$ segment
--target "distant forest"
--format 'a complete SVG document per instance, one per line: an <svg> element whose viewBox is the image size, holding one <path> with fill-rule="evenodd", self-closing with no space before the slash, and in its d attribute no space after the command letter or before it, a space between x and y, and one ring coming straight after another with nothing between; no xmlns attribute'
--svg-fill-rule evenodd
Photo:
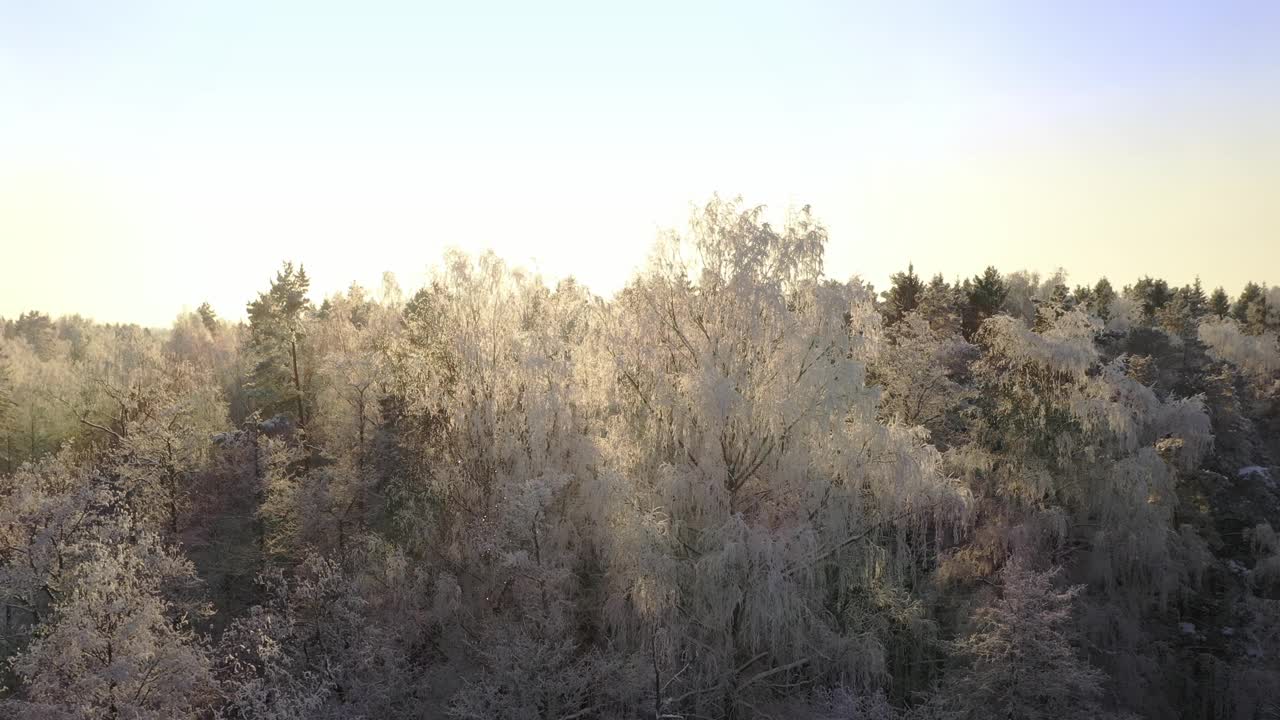
<svg viewBox="0 0 1280 720"><path fill-rule="evenodd" d="M831 280L822 269L827 232L806 206L772 227L758 208L716 198L693 213L688 229L661 235L646 266L610 299L567 279L552 286L492 255L448 254L423 288L407 294L389 274L380 289L351 288L313 304L304 265L285 264L247 305L247 323L221 320L206 303L164 331L28 312L0 324L0 717L20 719L339 718L802 720L1150 718L1277 720L1280 705L1280 288L1251 283L1236 296L1147 277L1125 287L993 268L956 281L907 268L880 294L859 279Z"/></svg>

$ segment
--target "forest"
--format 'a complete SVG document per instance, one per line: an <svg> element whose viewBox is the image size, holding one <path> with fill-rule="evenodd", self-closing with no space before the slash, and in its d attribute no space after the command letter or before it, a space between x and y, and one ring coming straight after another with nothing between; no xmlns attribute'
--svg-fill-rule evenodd
<svg viewBox="0 0 1280 720"><path fill-rule="evenodd" d="M221 319L206 303L163 330L27 312L0 321L0 718L52 720L422 718L542 720L897 720L1158 718L1276 720L1280 703L1280 287L1251 282L1236 295L1144 276L1125 286L1003 268L949 280L918 257L880 293L858 277L838 281L823 273L828 231L807 206L770 225L762 208L716 197L693 211L688 227L660 235L645 266L613 297L599 297L571 278L552 284L491 254L447 253L420 289L404 292L393 276L313 302L304 264L285 263L247 304L247 321Z"/></svg>

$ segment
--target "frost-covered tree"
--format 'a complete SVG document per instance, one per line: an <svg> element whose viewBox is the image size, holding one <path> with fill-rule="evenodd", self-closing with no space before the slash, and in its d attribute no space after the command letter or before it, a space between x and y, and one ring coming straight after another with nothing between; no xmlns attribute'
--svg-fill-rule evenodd
<svg viewBox="0 0 1280 720"><path fill-rule="evenodd" d="M376 303L358 286L353 286L344 294L337 294L327 299L315 325L313 340L318 357L315 384L316 408L312 431L313 441L335 457L350 459L356 473L363 474L370 464L371 444L381 422L381 399L393 392L394 355L402 318L400 305Z"/></svg>
<svg viewBox="0 0 1280 720"><path fill-rule="evenodd" d="M999 595L973 612L970 632L957 643L957 656L965 662L963 668L952 671L939 695L918 714L921 718L967 720L994 718L1014 720L1084 720L1111 716L1102 709L1104 674L1083 659L1081 650L1073 643L1072 620L1075 601L1084 588L1078 585L1060 589L1054 586L1055 571L1039 572L1017 562L1007 565L1000 575Z"/></svg>
<svg viewBox="0 0 1280 720"><path fill-rule="evenodd" d="M1174 529L1170 524L1173 468L1194 468L1210 446L1209 422L1199 398L1162 400L1126 373L1128 358L1122 357L1101 366L1094 338L1099 329L1096 321L1076 311L1064 315L1045 333L1031 332L1007 318L996 318L985 324L979 341L986 351L977 369L983 407L983 421L979 438L1000 456L997 464L984 474L997 481L1003 491L1039 507L1046 503L1068 509L1096 529L1091 545L1125 563L1127 586L1134 590L1135 573L1153 584L1165 577L1164 558ZM1160 438L1178 438L1181 450L1167 461L1156 454L1154 447ZM1119 573L1120 569L1109 560L1104 566Z"/></svg>
<svg viewBox="0 0 1280 720"><path fill-rule="evenodd" d="M75 559L75 550L90 540L95 528L96 508L102 504L100 492L89 486L68 448L59 453L22 466L18 471L3 477L0 485L0 541L3 551L0 573L0 598L4 598L6 630L13 637L24 637L45 617L64 592L64 574L70 570Z"/></svg>
<svg viewBox="0 0 1280 720"><path fill-rule="evenodd" d="M596 522L582 502L602 468L597 443L615 378L607 372L600 347L588 342L599 314L596 302L580 285L564 281L552 292L537 277L511 269L491 254L474 259L455 253L405 309L406 335L390 352L390 366L399 378L391 392L403 398L393 421L425 442L408 452L421 454L421 464L388 486L394 532L412 552L421 554L454 576L461 609L452 622L467 633L468 642L457 641L460 653L491 681L470 685L453 706L455 713L503 713L517 707L511 688L531 678L544 683L540 702L550 708L582 700L576 711L618 701L616 670L607 682L573 680L588 668L617 668L619 657L607 650L596 593L601 571L593 542ZM577 690L559 687L553 677L579 684ZM519 667L541 673L541 678L519 675ZM529 654L548 663L540 667Z"/></svg>
<svg viewBox="0 0 1280 720"><path fill-rule="evenodd" d="M1280 341L1275 333L1249 334L1234 319L1202 322L1198 331L1199 340L1207 346L1210 354L1215 358L1233 363L1244 373L1262 379L1269 378L1280 369Z"/></svg>
<svg viewBox="0 0 1280 720"><path fill-rule="evenodd" d="M32 643L12 661L20 681L17 698L6 703L14 718L196 718L206 716L215 699L210 656L190 627L191 616L165 594L196 581L190 563L161 546L154 534L127 539L124 528L102 529L94 539L75 547L78 562L60 578L60 594L48 618L37 628Z"/></svg>
<svg viewBox="0 0 1280 720"><path fill-rule="evenodd" d="M188 624L205 613L191 564L135 520L120 489L107 484L99 474L76 465L70 452L66 451L8 477L3 484L0 517L0 597L5 599L7 627L23 640L11 662L17 681L14 695L1 707L15 717L135 717L144 718L197 717L205 712L213 700L208 654Z"/></svg>
<svg viewBox="0 0 1280 720"><path fill-rule="evenodd" d="M227 407L227 414L233 424L240 425L250 413L249 381L248 374L250 364L244 352L246 329L243 325L231 325L212 316L186 312L176 319L163 345L164 353L174 359L209 373Z"/></svg>
<svg viewBox="0 0 1280 720"><path fill-rule="evenodd" d="M87 382L77 397L64 400L103 449L100 457L110 483L121 489L128 507L138 521L172 539L183 529L194 472L203 464L211 434L226 429L225 407L219 400L220 393L208 371L163 357L152 339L131 334L117 338L116 344L109 348L93 347L78 369Z"/></svg>
<svg viewBox="0 0 1280 720"><path fill-rule="evenodd" d="M4 353L3 346L0 346L0 436L7 441L4 446L0 448L0 463L8 472L12 472L16 465L16 460L12 446L11 425L17 404L14 398L15 392L9 368L9 359Z"/></svg>
<svg viewBox="0 0 1280 720"><path fill-rule="evenodd" d="M880 339L879 317L864 286L824 284L820 276L826 234L805 209L791 215L779 230L764 222L761 209L715 200L695 216L688 237L671 236L655 255L648 271L620 296L607 342L621 386L622 413L608 432L610 469L601 473L599 489L608 567L610 624L631 646L653 658L655 712L744 717L771 685L814 680L875 685L883 672L884 639L870 629L859 598L912 576L911 562L885 542L901 533L952 533L965 523L965 498L940 474L939 457L913 429L876 422L877 392L865 383L865 364Z"/></svg>
<svg viewBox="0 0 1280 720"><path fill-rule="evenodd" d="M421 638L431 591L397 553L372 542L352 557L361 564L345 566L313 554L303 561L291 578L274 569L261 578L268 600L234 621L220 640L222 659L218 671L226 701L225 716L236 718L270 718L274 720L303 720L311 718L420 718L424 694L432 679L414 667L410 655Z"/></svg>
<svg viewBox="0 0 1280 720"><path fill-rule="evenodd" d="M1029 325L1036 326L1041 307L1056 303L1059 308L1063 308L1072 302L1065 286L1066 278L1065 271L1059 269L1049 276L1042 278L1039 273L1022 271L1010 273L1004 277L1006 292L1001 308L1005 313L1021 319ZM1052 300L1056 292L1058 296L1056 301Z"/></svg>
<svg viewBox="0 0 1280 720"><path fill-rule="evenodd" d="M884 389L881 401L882 411L891 421L911 426L923 426L929 429L935 445L946 440L944 430L956 423L955 413L971 401L971 393L955 380L965 371L974 347L956 335L934 330L919 313L911 313L885 333L885 341L871 365L874 382Z"/></svg>
<svg viewBox="0 0 1280 720"><path fill-rule="evenodd" d="M484 720L501 717L516 720L539 720L546 718L604 717L634 709L636 697L642 693L645 668L639 665L640 658L607 649L593 648L583 649L569 626L538 627L539 623L514 623L492 626L475 645L481 668L450 700L448 716L461 720Z"/></svg>
<svg viewBox="0 0 1280 720"><path fill-rule="evenodd" d="M67 403L60 400L63 395L78 391L82 382L68 358L56 355L45 359L25 340L15 337L4 341L3 352L7 360L8 384L7 401L7 424L0 428L7 471L15 470L21 462L37 460L47 453L56 452L62 443L76 434L80 428L74 413Z"/></svg>
<svg viewBox="0 0 1280 720"><path fill-rule="evenodd" d="M1197 318L1193 307L1185 294L1179 292L1174 295L1172 299L1157 311L1154 320L1156 324L1178 342L1194 338L1197 330Z"/></svg>
<svg viewBox="0 0 1280 720"><path fill-rule="evenodd" d="M826 232L805 207L772 224L763 209L717 199L696 211L687 232L663 234L648 265L612 298L597 297L571 278L553 285L494 256L450 253L407 300L390 277L377 294L354 285L311 309L305 273L288 265L250 306L249 324L224 321L204 306L160 331L33 314L2 322L0 404L10 408L0 438L0 717L378 717L890 720L905 717L1099 717L1123 709L1191 720L1265 718L1274 706L1277 599L1275 458L1280 457L1280 288L1254 287L1236 321L1226 294L1145 278L1119 296L1105 279L1068 293L1064 276L995 270L955 283L900 273L880 304L862 281L835 282L822 274Z"/></svg>

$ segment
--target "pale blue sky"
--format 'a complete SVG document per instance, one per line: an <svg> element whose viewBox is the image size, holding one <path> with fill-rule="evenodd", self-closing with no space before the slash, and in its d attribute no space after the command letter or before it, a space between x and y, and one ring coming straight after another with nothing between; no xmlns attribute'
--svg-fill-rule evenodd
<svg viewBox="0 0 1280 720"><path fill-rule="evenodd" d="M909 3L573 3L79 2L0 0L0 316L34 308L161 325L205 299L235 317L283 258L306 262L320 295L393 269L410 288L450 244L474 251L486 248L555 277L571 271L602 292L614 291L644 259L657 228L683 222L690 205L717 191L776 207L810 202L832 230L827 270L840 278L858 272L880 285L910 259L923 273L970 274L993 262L1005 270L1065 268L1080 282L1108 273L1119 285L1145 273L1237 289L1246 280L1280 277L1280 3Z"/></svg>

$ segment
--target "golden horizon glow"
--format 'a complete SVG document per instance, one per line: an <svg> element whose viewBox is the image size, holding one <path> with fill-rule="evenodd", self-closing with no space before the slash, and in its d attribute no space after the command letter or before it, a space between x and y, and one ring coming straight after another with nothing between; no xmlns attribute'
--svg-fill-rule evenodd
<svg viewBox="0 0 1280 720"><path fill-rule="evenodd" d="M1147 274L1181 285L1196 277L1232 292L1280 268L1280 61L1264 47L1271 38L1191 16L1156 24L1146 44L1086 47L1052 34L1058 18L985 16L966 30L882 7L854 16L833 4L781 16L762 8L710 11L690 20L703 34L654 21L629 31L580 7L576 27L530 27L400 8L403 22L360 18L356 46L345 46L347 16L310 21L295 33L289 13L265 19L257 31L239 29L234 7L211 16L132 5L82 48L70 39L98 32L93 9L82 16L15 16L0 33L0 93L17 103L0 116L0 234L5 268L0 317L31 310L158 326L207 299L224 316L236 319L284 259L306 264L317 299L358 282L374 290L388 270L411 292L448 247L495 253L554 279L572 274L601 294L615 292L644 261L659 229L684 226L689 209L716 192L772 208L809 204L830 229L826 271L837 279L859 273L878 287L910 261L922 275L969 276L991 263L1005 271L1066 269L1073 283L1092 283L1105 274L1119 287ZM427 50L399 24L412 29L459 26L462 39ZM1089 56L1051 58L1030 46L1035 35ZM741 18L740 36L712 34L731 18ZM219 56L233 40L243 44L247 60ZM450 56L470 62L454 72L441 69ZM1081 28L1115 19L1079 17Z"/></svg>

